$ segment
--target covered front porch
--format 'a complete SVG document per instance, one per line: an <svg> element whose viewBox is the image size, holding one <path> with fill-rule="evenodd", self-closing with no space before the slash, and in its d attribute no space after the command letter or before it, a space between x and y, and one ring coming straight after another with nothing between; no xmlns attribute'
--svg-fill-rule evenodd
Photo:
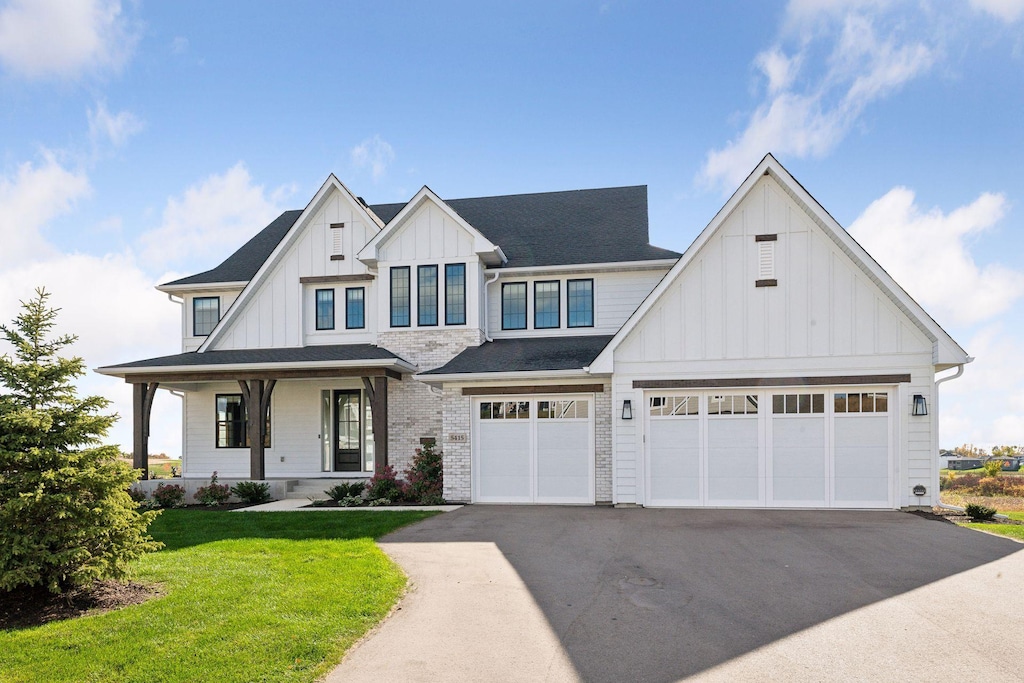
<svg viewBox="0 0 1024 683"><path fill-rule="evenodd" d="M416 367L388 351L372 345L334 345L297 348L193 352L97 369L104 374L122 377L133 386L133 464L148 479L149 439L153 397L160 388L183 396L182 478L208 478L215 470L221 478L258 480L366 477L388 464L388 382L399 382Z"/></svg>

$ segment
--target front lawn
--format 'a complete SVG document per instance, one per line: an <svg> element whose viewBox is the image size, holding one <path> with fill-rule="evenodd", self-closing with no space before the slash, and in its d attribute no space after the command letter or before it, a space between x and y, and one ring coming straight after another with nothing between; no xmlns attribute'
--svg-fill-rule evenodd
<svg viewBox="0 0 1024 683"><path fill-rule="evenodd" d="M151 527L151 535L167 547L141 560L136 580L162 583L163 596L137 606L22 630L0 630L0 670L3 681L312 681L336 665L350 645L386 615L406 585L403 573L374 543L374 539L404 525L436 514L431 512L237 513L194 510L166 510Z"/></svg>

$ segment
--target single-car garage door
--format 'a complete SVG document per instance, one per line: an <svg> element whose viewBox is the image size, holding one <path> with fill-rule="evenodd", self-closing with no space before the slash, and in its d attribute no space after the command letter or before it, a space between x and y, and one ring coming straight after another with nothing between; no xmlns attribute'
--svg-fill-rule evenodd
<svg viewBox="0 0 1024 683"><path fill-rule="evenodd" d="M478 502L511 503L559 503L594 504L595 495L594 406L593 395L575 396L556 395L523 397L510 400L506 397L476 399L474 407L473 468L473 501Z"/></svg>
<svg viewBox="0 0 1024 683"><path fill-rule="evenodd" d="M788 507L892 508L892 482L893 462L890 389L808 388L777 390L652 391L647 393L646 505L659 506Z"/></svg>

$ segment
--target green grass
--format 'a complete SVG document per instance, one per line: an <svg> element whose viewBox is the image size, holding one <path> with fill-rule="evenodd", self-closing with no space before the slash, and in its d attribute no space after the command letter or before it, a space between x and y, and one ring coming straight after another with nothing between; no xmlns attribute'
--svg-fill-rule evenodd
<svg viewBox="0 0 1024 683"><path fill-rule="evenodd" d="M990 524L964 523L960 525L963 526L1016 539L1024 542L1024 525L1006 524ZM1016 521L1024 521L1024 512L1018 511L1006 511L1000 510L999 512Z"/></svg>
<svg viewBox="0 0 1024 683"><path fill-rule="evenodd" d="M405 524L433 515L429 512L247 513L167 510L152 524L151 534L167 546L140 561L136 580L161 583L165 594L144 604L29 629L0 631L0 678L4 681L311 681L327 672L353 643L386 615L405 587L405 576L372 540Z"/></svg>

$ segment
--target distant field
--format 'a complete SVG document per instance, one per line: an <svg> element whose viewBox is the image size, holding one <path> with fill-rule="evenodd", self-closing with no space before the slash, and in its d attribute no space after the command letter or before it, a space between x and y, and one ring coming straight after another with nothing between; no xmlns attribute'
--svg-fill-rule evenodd
<svg viewBox="0 0 1024 683"><path fill-rule="evenodd" d="M150 478L171 478L171 469L173 466L180 477L181 465L181 459L167 459L161 458L155 459L151 458L148 462L150 474ZM134 464L131 458L124 458L122 459L130 465Z"/></svg>

